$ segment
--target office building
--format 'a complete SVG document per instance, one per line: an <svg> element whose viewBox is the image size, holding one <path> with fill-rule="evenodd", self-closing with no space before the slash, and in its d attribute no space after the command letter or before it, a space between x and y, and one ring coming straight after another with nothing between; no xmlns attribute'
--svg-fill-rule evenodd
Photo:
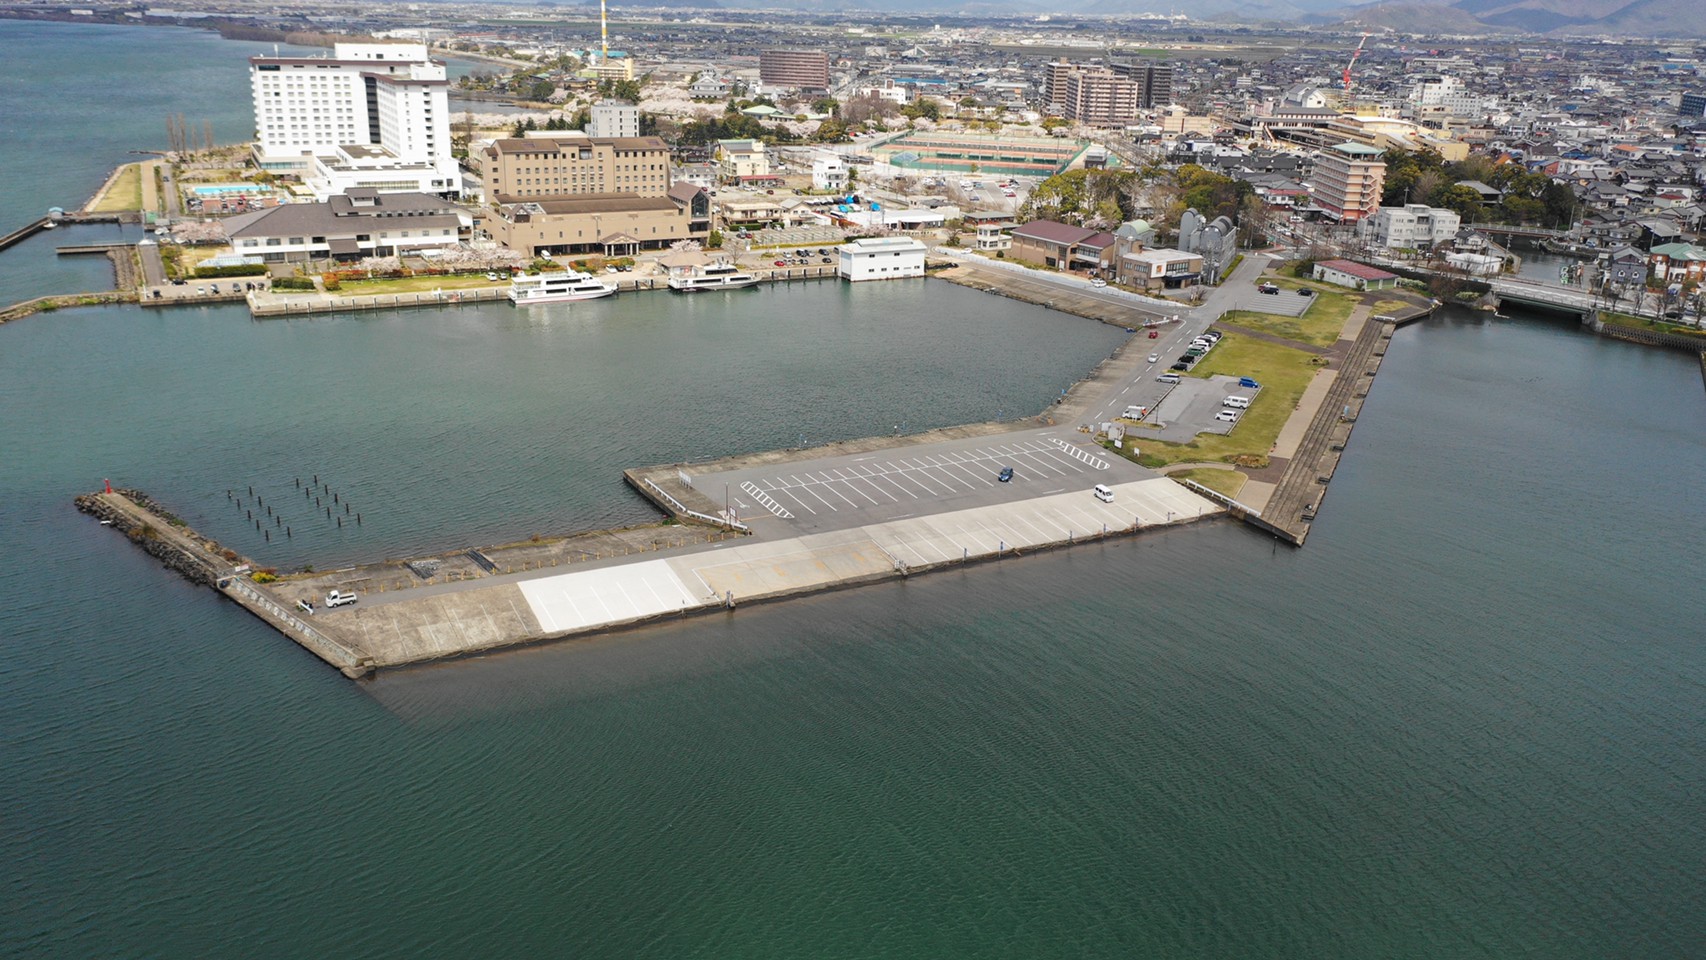
<svg viewBox="0 0 1706 960"><path fill-rule="evenodd" d="M252 57L249 66L257 137L253 152L257 164L272 173L336 180L331 174L354 157L371 166L388 165L396 189L458 195L461 177L450 149L447 69L443 63L431 60L423 43L337 43L330 57Z"/></svg>

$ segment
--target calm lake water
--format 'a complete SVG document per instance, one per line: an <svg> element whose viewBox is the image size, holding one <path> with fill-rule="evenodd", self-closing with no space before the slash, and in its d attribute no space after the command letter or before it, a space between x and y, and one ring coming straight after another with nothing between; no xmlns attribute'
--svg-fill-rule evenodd
<svg viewBox="0 0 1706 960"><path fill-rule="evenodd" d="M104 477L150 490L213 534L241 542L223 490L318 471L369 516L359 531L317 529L268 557L328 564L648 518L617 474L631 465L1033 412L1119 340L1109 328L930 281L873 285L802 284L717 297L632 296L538 312L484 307L253 323L241 309L71 310L0 327L0 549L12 563L0 583L0 957L470 955L609 957L1684 957L1700 953L1706 856L1706 653L1701 642L1706 400L1694 358L1585 337L1571 323L1451 313L1398 332L1306 549L1290 551L1229 522L1165 533L350 683L211 591L192 588L69 506Z"/></svg>

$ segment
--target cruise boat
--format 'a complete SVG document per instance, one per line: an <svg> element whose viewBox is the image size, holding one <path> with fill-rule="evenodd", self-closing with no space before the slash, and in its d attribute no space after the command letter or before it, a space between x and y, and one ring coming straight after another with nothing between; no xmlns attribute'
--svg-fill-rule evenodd
<svg viewBox="0 0 1706 960"><path fill-rule="evenodd" d="M508 296L517 306L586 300L609 296L618 292L618 285L578 271L567 270L535 274L517 274L512 279Z"/></svg>
<svg viewBox="0 0 1706 960"><path fill-rule="evenodd" d="M740 271L734 264L720 263L694 269L670 276L667 282L670 289L682 292L740 288L755 285L759 281L755 275Z"/></svg>

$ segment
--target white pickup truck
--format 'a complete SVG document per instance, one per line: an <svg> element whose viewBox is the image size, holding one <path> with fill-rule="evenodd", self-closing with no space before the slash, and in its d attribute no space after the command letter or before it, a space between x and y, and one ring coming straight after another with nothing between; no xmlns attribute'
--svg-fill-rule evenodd
<svg viewBox="0 0 1706 960"><path fill-rule="evenodd" d="M359 599L358 595L352 592L345 592L334 590L327 594L324 601L326 607L331 608L356 603Z"/></svg>

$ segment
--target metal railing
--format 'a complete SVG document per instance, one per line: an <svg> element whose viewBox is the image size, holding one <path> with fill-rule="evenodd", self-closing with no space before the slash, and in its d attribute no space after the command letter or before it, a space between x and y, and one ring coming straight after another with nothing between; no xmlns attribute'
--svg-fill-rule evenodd
<svg viewBox="0 0 1706 960"><path fill-rule="evenodd" d="M690 509L660 487L649 476L643 482L675 508L677 512L719 526L730 526L745 531L750 531L749 527L730 517L722 517L714 516Z"/></svg>
<svg viewBox="0 0 1706 960"><path fill-rule="evenodd" d="M323 647L341 652L347 660L346 666L358 666L362 658L357 653L346 645L329 637L312 627L271 598L233 574L215 581L226 586L276 618L287 626Z"/></svg>

